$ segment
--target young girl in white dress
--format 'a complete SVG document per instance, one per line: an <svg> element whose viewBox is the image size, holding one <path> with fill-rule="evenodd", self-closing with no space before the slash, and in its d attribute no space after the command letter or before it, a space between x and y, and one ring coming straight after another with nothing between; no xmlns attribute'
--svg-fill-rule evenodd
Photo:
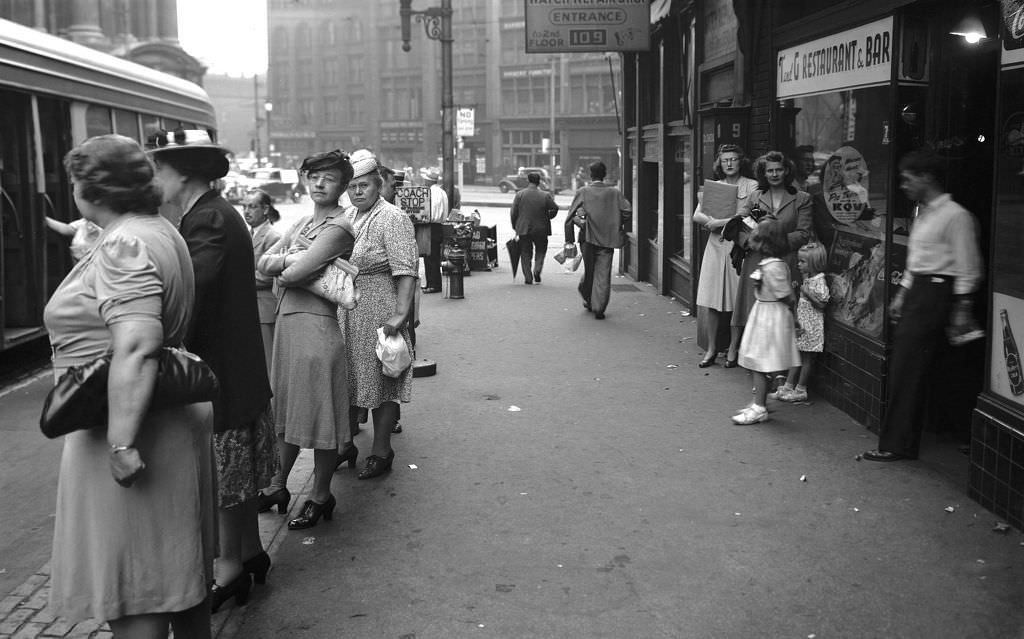
<svg viewBox="0 0 1024 639"><path fill-rule="evenodd" d="M769 418L766 406L767 384L766 374L800 365L800 358L795 339L794 319L792 310L793 296L789 266L779 257L789 252L787 237L777 220L770 218L758 223L750 239L750 248L765 256L750 276L755 282L755 302L749 314L739 349L739 364L750 371L754 389L754 397L751 404L732 417L733 423L746 425L765 421Z"/></svg>
<svg viewBox="0 0 1024 639"><path fill-rule="evenodd" d="M817 355L823 351L824 341L824 310L830 298L830 292L824 271L826 267L827 256L824 246L818 243L811 243L799 248L797 265L803 276L797 310L796 343L801 357L801 365L790 369L786 381L776 392L769 396L782 401L799 402L807 400L807 383Z"/></svg>

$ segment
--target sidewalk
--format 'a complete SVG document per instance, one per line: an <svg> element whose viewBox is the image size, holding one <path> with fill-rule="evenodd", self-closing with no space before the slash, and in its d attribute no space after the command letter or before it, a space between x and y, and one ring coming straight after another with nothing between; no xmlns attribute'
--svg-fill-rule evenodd
<svg viewBox="0 0 1024 639"><path fill-rule="evenodd" d="M616 277L606 321L584 313L575 292L576 277L549 260L540 287L513 282L504 253L500 269L466 277L464 300L424 295L417 356L437 361L438 375L415 380L413 403L403 407L404 433L394 436L395 470L384 478L359 482L347 467L336 474L332 490L339 501L334 520L291 533L276 511L260 517L274 565L265 586L256 586L246 607L228 603L214 618L217 637L255 639L285 637L515 638L894 637L1024 637L1024 536L991 532L997 518L966 497L966 459L951 445L927 440L920 461L883 464L855 461L855 455L875 444L875 436L826 402L773 406L770 422L750 427L733 426L728 417L748 400L750 383L743 369L696 368L695 321L681 305L628 278ZM41 572L0 603L0 637L107 636L95 625L62 630L40 607L46 574ZM291 476L292 514L307 499L311 460L305 451ZM362 467L372 434L368 427L357 439ZM509 234L499 226L499 246Z"/></svg>

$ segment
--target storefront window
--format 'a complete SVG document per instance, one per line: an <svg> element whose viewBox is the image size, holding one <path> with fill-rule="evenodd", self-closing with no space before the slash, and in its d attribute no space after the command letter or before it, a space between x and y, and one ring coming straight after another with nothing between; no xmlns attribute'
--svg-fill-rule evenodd
<svg viewBox="0 0 1024 639"><path fill-rule="evenodd" d="M796 98L784 102L779 111L793 118L793 162L797 166L798 186L813 195L814 230L818 240L827 247L832 300L828 312L833 320L872 337L881 337L885 304L887 203L891 181L888 111L888 87L873 87Z"/></svg>
<svg viewBox="0 0 1024 639"><path fill-rule="evenodd" d="M999 149L996 162L997 180L996 209L993 224L991 256L992 289L991 344L989 384L993 393L1020 406L1024 406L1024 371L1021 366L1020 352L1024 344L1024 254L1019 243L1024 235L1024 112L1021 107L1024 99L1024 67L1003 71L1001 78L1000 130Z"/></svg>

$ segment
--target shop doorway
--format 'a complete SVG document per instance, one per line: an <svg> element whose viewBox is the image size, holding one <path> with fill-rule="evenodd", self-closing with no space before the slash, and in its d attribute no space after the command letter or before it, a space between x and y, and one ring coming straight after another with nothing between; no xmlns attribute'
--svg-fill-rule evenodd
<svg viewBox="0 0 1024 639"><path fill-rule="evenodd" d="M899 140L896 159L905 152L923 147L933 149L946 159L946 189L956 201L973 213L979 224L978 235L983 260L989 262L990 231L993 218L993 188L995 153L998 134L996 129L997 83L999 64L999 39L993 36L973 45L962 37L950 34L950 27L963 11L946 7L942 13L907 17L907 25L928 24L931 42L927 86L900 87L899 96L901 126L905 134ZM927 428L941 438L951 437L964 445L969 441L972 414L977 398L983 387L986 340L978 340L963 346L947 348L936 365L936 391L930 398ZM894 171L894 198L897 211L902 208L909 214L911 205L898 189L898 171ZM975 301L976 316L981 326L989 325L985 298L980 293ZM997 24L996 5L989 4L990 24Z"/></svg>

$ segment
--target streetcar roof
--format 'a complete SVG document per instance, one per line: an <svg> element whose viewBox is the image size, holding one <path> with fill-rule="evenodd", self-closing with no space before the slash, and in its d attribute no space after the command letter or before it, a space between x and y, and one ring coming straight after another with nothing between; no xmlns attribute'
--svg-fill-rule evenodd
<svg viewBox="0 0 1024 639"><path fill-rule="evenodd" d="M213 108L205 91L194 83L94 49L38 31L4 19L0 19L0 86L12 86L31 91L172 117L214 127L216 122Z"/></svg>

